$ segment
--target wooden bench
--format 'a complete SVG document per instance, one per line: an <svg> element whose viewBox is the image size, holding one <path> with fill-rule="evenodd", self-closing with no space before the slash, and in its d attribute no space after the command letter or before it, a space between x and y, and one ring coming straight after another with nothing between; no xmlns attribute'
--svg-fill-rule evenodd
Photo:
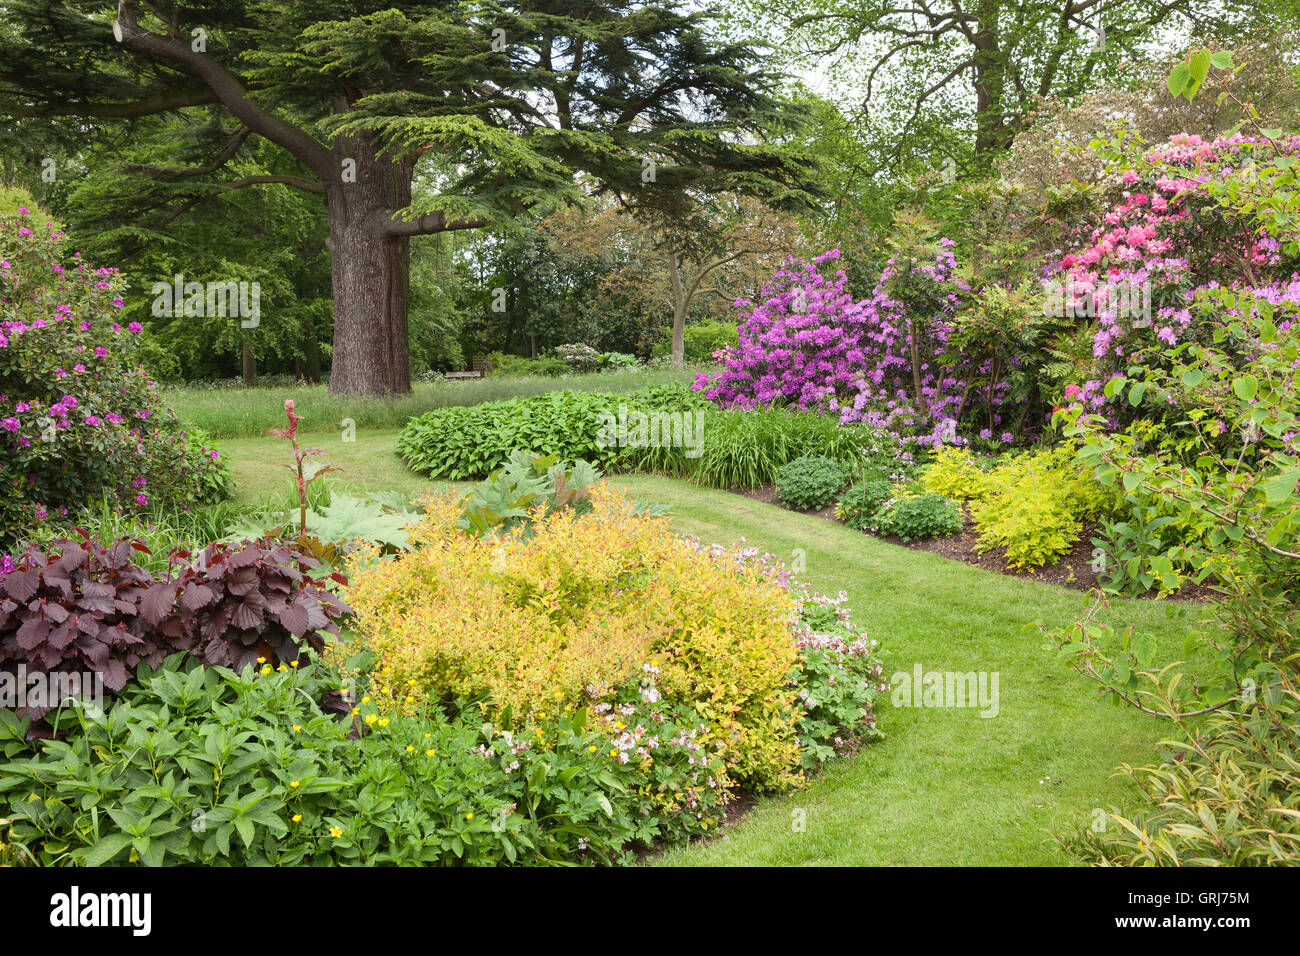
<svg viewBox="0 0 1300 956"><path fill-rule="evenodd" d="M473 370L471 371L455 371L446 373L445 378L450 380L483 379L483 372L479 370Z"/></svg>

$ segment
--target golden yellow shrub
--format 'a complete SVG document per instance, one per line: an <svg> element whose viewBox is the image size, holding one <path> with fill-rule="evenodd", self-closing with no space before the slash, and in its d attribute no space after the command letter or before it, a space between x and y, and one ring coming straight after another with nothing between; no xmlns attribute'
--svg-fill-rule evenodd
<svg viewBox="0 0 1300 956"><path fill-rule="evenodd" d="M568 509L537 517L527 538L519 529L500 537L475 538L456 527L457 503L450 495L426 500L426 517L411 531L412 551L381 562L360 557L352 564L350 597L361 639L375 654L375 693L400 708L408 697L480 702L497 719L509 707L511 722L523 727L532 716L609 697L653 662L659 668L655 688L668 700L691 703L725 746L737 780L755 786L782 786L798 777L796 697L787 679L798 653L789 633L795 605L787 591L754 572L739 572L672 532L666 518L635 513L622 494L602 484L592 491L592 513L579 517Z"/></svg>

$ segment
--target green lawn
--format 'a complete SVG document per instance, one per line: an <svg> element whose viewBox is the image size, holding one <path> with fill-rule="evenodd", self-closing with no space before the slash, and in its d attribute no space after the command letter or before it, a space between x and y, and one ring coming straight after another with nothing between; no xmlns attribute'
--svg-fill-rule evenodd
<svg viewBox="0 0 1300 956"><path fill-rule="evenodd" d="M692 381L701 368L644 367L558 377L526 376L489 376L483 379L416 384L409 395L394 399L329 395L324 385L274 386L249 388L171 387L164 390L164 401L182 420L202 428L216 439L264 437L269 427L285 427L284 401L292 398L304 432L341 435L344 420L352 421L359 436L369 430L399 428L410 418L439 407L471 405L565 389L622 393L653 385Z"/></svg>
<svg viewBox="0 0 1300 956"><path fill-rule="evenodd" d="M369 430L357 429L354 441L345 442L338 432L299 435L300 446L319 448L324 454L311 460L328 462L341 470L327 476L334 484L356 491L393 490L414 496L433 487L444 487L446 483L433 483L409 470L394 451L398 428ZM217 445L228 458L236 482L235 501L240 504L259 505L274 495L290 490L293 484L291 473L281 466L292 462L292 450L287 440L263 438L222 439Z"/></svg>
<svg viewBox="0 0 1300 956"><path fill-rule="evenodd" d="M1093 687L1060 664L1032 623L1062 626L1083 610L1082 593L1012 578L878 541L839 524L676 480L646 476L617 477L636 498L672 505L677 527L709 541L731 543L741 539L791 561L803 550L807 579L824 592L847 591L856 623L881 642L887 675L920 663L926 671L995 671L999 676L1000 713L984 720L975 711L897 708L882 700L880 723L888 738L845 760L803 792L763 800L742 822L707 844L672 850L658 861L678 865L861 864L1036 865L1066 863L1051 836L1070 820L1086 819L1094 808L1132 801L1134 795L1111 773L1121 762L1145 762L1152 757L1163 727L1150 719L1098 699ZM322 443L328 458L346 469L340 480L351 487L416 492L430 485L407 471L392 450L393 431L358 434L356 443ZM1186 632L1197 624L1196 606L1115 599L1103 617L1115 623L1136 625L1159 639L1169 659L1177 655ZM239 479L239 499L253 502L284 481L285 442L260 439L223 442ZM803 833L791 826L800 809L807 821Z"/></svg>

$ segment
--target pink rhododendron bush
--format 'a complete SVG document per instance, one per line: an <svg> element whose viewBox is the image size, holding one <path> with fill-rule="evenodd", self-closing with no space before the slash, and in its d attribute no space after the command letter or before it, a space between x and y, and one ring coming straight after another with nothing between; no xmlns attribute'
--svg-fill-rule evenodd
<svg viewBox="0 0 1300 956"><path fill-rule="evenodd" d="M221 467L215 452L190 454L183 431L172 412L161 405L156 385L133 358L140 326L118 323L123 282L115 269L97 268L66 248L65 235L34 206L0 209L0 541L11 542L35 525L65 516L82 505L104 501L122 510L141 510L203 499L204 472Z"/></svg>
<svg viewBox="0 0 1300 956"><path fill-rule="evenodd" d="M1116 168L1115 201L1104 213L1087 246L1065 256L1045 284L1070 312L1095 320L1092 374L1066 390L1067 404L1093 412L1105 411L1115 423L1162 413L1131 394L1122 401L1106 399L1106 383L1127 374L1133 365L1168 361L1167 350L1182 345L1212 343L1223 327L1243 314L1236 301L1277 305L1300 301L1300 259L1262 229L1257 220L1220 200L1250 183L1262 150L1297 155L1300 139L1272 142L1238 135L1209 142L1195 135L1181 135L1139 156L1124 156L1119 143L1111 149ZM1229 290L1227 310L1200 310L1195 304L1200 293L1217 289ZM1286 329L1295 314L1285 307L1273 320Z"/></svg>

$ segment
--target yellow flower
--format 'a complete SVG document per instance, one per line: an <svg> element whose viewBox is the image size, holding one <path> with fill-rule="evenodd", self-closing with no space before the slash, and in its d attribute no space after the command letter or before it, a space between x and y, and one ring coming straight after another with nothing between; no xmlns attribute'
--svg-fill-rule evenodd
<svg viewBox="0 0 1300 956"><path fill-rule="evenodd" d="M267 659L263 656L259 656L257 659L257 664L265 664Z"/></svg>
<svg viewBox="0 0 1300 956"><path fill-rule="evenodd" d="M618 753L617 749L611 749L609 753L611 757L617 757Z"/></svg>
<svg viewBox="0 0 1300 956"><path fill-rule="evenodd" d="M425 733L424 736L425 739L430 739L431 737L431 733Z"/></svg>
<svg viewBox="0 0 1300 956"><path fill-rule="evenodd" d="M295 789L300 786L300 781L295 780L290 782L290 787Z"/></svg>
<svg viewBox="0 0 1300 956"><path fill-rule="evenodd" d="M299 663L297 660L293 660L295 661L290 662L290 667L295 669L299 667Z"/></svg>
<svg viewBox="0 0 1300 956"><path fill-rule="evenodd" d="M370 714L365 717L365 723L373 725L378 718L375 714Z"/></svg>
<svg viewBox="0 0 1300 956"><path fill-rule="evenodd" d="M378 725L381 727L387 727L390 722L390 718L383 718L378 721Z"/></svg>
<svg viewBox="0 0 1300 956"><path fill-rule="evenodd" d="M431 748L426 751L426 756L431 757L435 756L436 751Z"/></svg>
<svg viewBox="0 0 1300 956"><path fill-rule="evenodd" d="M296 724L292 726L292 728L294 732L298 732L302 730L302 726L297 724Z"/></svg>
<svg viewBox="0 0 1300 956"><path fill-rule="evenodd" d="M369 703L371 700L370 696L367 695L362 698L362 703Z"/></svg>
<svg viewBox="0 0 1300 956"><path fill-rule="evenodd" d="M292 822L296 823L301 822L302 818L302 814L296 814L291 818Z"/></svg>
<svg viewBox="0 0 1300 956"><path fill-rule="evenodd" d="M268 675L272 672L272 668L268 665L261 668L261 674Z"/></svg>
<svg viewBox="0 0 1300 956"><path fill-rule="evenodd" d="M472 820L474 816L472 812L465 814L465 818L468 822Z"/></svg>
<svg viewBox="0 0 1300 956"><path fill-rule="evenodd" d="M588 748L589 752L594 753L595 753L597 749L596 746L593 745Z"/></svg>
<svg viewBox="0 0 1300 956"><path fill-rule="evenodd" d="M405 701L408 705L416 703L416 697L409 695L405 699Z"/></svg>
<svg viewBox="0 0 1300 956"><path fill-rule="evenodd" d="M353 716L357 715L361 712L360 711L359 707L354 707L351 712Z"/></svg>
<svg viewBox="0 0 1300 956"><path fill-rule="evenodd" d="M415 750L414 746L408 745L405 749L407 753L411 753Z"/></svg>
<svg viewBox="0 0 1300 956"><path fill-rule="evenodd" d="M330 835L336 839L342 837L343 833L341 829L336 826L330 827Z"/></svg>
<svg viewBox="0 0 1300 956"><path fill-rule="evenodd" d="M286 672L288 669L287 665L282 663L277 669L280 672Z"/></svg>

